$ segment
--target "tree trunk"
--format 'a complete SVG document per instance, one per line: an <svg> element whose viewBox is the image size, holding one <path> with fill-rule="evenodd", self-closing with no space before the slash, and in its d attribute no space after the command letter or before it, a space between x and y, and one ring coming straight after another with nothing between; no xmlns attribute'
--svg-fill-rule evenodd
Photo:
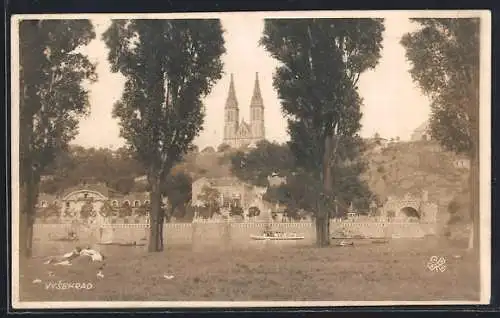
<svg viewBox="0 0 500 318"><path fill-rule="evenodd" d="M479 124L479 94L478 96L479 88L479 84L477 76L476 80L472 82L472 90L476 107L475 106L471 118L471 131L472 147L470 155L470 172L469 176L470 194L470 203L471 223L472 221L468 249L472 250L476 253L479 253L480 243L480 190L479 186L480 176L480 149L479 145L480 141Z"/></svg>
<svg viewBox="0 0 500 318"><path fill-rule="evenodd" d="M159 177L150 178L150 187L151 185L150 200L151 207L150 216L150 231L148 248L148 252L159 252L163 250L163 236L163 227L161 207L161 200L160 181Z"/></svg>
<svg viewBox="0 0 500 318"><path fill-rule="evenodd" d="M320 247L325 247L329 246L330 242L329 237L328 222L329 224L327 217L326 219L325 215L322 215L316 218L316 228L317 246ZM324 214L324 212L321 213Z"/></svg>
<svg viewBox="0 0 500 318"><path fill-rule="evenodd" d="M471 215L471 228L469 240L468 250L475 250L475 252L479 252L480 236L480 200L479 177L479 159L477 155L471 157L470 168L469 180L470 186L470 207L469 207Z"/></svg>
<svg viewBox="0 0 500 318"><path fill-rule="evenodd" d="M329 228L330 212L330 206L327 201L330 200L330 196L332 192L332 181L331 160L333 144L333 137L329 134L325 139L325 145L322 166L322 177L323 185L322 183L324 197L321 203L320 202L321 207L318 211L318 216L316 220L317 226L317 247L325 247L330 245L330 232Z"/></svg>
<svg viewBox="0 0 500 318"><path fill-rule="evenodd" d="M469 241L469 250L472 250L479 255L480 243L480 190L479 186L480 170L479 164L480 156L480 130L480 98L479 91L480 87L479 68L480 70L479 64L472 68L471 76L471 80L468 86L468 96L471 97L469 110L470 132L472 144L472 147L470 155L470 172L469 176L470 192L471 231ZM490 189L482 189L486 191Z"/></svg>
<svg viewBox="0 0 500 318"><path fill-rule="evenodd" d="M29 259L32 255L33 233L33 228L35 217L35 207L38 195L36 183L31 178L27 182L21 185L20 199L21 203L20 209L20 213L19 236L20 234L19 243L20 255L21 255Z"/></svg>
<svg viewBox="0 0 500 318"><path fill-rule="evenodd" d="M317 212L315 218L316 245L319 247L321 247L321 226L320 215L321 211L320 202L317 201L316 204L316 208Z"/></svg>
<svg viewBox="0 0 500 318"><path fill-rule="evenodd" d="M164 249L164 237L165 219L165 211L162 209L160 209L159 227L158 232L159 232L158 237L159 243L158 241L159 247L159 251L163 251ZM161 196L160 199L161 201Z"/></svg>

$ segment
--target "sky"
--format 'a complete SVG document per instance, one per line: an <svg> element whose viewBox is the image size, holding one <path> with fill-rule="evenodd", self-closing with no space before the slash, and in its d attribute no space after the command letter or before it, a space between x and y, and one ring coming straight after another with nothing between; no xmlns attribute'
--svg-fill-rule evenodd
<svg viewBox="0 0 500 318"><path fill-rule="evenodd" d="M205 98L206 114L203 130L194 142L200 149L209 146L217 147L223 140L223 111L228 91L230 74L234 74L236 93L240 109L240 119L249 119L249 106L255 78L255 72L259 73L260 86L265 106L265 122L266 140L283 142L288 140L286 121L281 112L280 103L272 86L272 76L278 64L258 43L263 31L264 21L260 16L235 16L224 15L221 19L224 30L226 53L223 57L224 66L223 77L214 87L210 95ZM401 38L405 33L413 31L417 26L409 21L409 17L398 14L385 17L385 31L383 35L383 50L377 67L362 74L358 84L360 94L363 99L361 129L360 134L364 137L370 137L377 133L386 138L399 137L403 140L408 140L413 130L427 120L430 112L429 102L412 80L408 71L411 65L406 61L404 48L399 43ZM111 73L107 57L107 49L100 35L107 29L111 22L108 18L101 17L92 19L98 37L82 50L92 61L97 63L98 82L89 86L91 111L89 116L80 123L79 134L73 143L88 147L105 147L116 148L122 146L125 142L119 135L118 121L111 116L113 104L120 98L123 89L124 79L119 73Z"/></svg>

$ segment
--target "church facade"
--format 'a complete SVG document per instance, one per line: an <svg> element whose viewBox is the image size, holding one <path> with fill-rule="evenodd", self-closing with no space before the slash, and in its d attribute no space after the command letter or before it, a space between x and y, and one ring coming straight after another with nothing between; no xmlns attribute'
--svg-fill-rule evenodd
<svg viewBox="0 0 500 318"><path fill-rule="evenodd" d="M233 74L231 74L228 96L226 101L225 108L223 144L227 144L233 148L238 148L254 144L266 138L265 137L264 106L259 83L258 73L256 73L254 88L250 104L250 122L248 123L243 120L240 123L239 106L237 100Z"/></svg>

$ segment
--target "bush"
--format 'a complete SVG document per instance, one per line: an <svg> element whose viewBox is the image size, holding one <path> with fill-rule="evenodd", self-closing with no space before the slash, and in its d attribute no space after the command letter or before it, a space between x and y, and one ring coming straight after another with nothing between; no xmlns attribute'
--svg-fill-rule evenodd
<svg viewBox="0 0 500 318"><path fill-rule="evenodd" d="M454 215L455 214L459 211L460 207L460 205L456 200L452 200L448 205L448 212L450 215Z"/></svg>
<svg viewBox="0 0 500 318"><path fill-rule="evenodd" d="M391 210L387 212L387 217L392 218L394 218L396 215L395 211Z"/></svg>
<svg viewBox="0 0 500 318"><path fill-rule="evenodd" d="M217 152L224 152L232 148L227 144L223 143L224 144L220 144L217 149Z"/></svg>

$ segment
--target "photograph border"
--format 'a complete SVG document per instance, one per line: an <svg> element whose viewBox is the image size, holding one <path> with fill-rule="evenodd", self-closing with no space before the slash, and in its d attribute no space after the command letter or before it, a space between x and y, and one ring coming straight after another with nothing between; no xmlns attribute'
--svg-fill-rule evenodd
<svg viewBox="0 0 500 318"><path fill-rule="evenodd" d="M492 33L491 26L491 12L487 10L378 10L374 11L297 11L223 12L173 13L146 13L134 14L124 13L114 14L110 13L76 14L35 14L15 15L11 17L11 98L11 206L13 214L6 221L12 225L10 239L12 249L11 284L12 308L17 309L67 309L86 308L90 309L113 308L206 308L251 307L255 308L270 307L326 307L349 306L405 306L438 305L482 305L490 303L491 293L491 151L491 58ZM459 18L474 17L481 17L480 80L480 211L480 266L481 296L479 301L295 301L229 302L195 301L185 302L153 301L133 301L91 302L87 301L69 302L25 302L19 300L19 286L15 283L19 276L19 212L19 171L19 58L18 45L19 41L18 22L25 19L87 19L102 16L113 19L133 18L154 19L171 19L212 18L227 15L258 15L264 18L318 18L322 17L339 18L354 18L381 17L411 12L411 17L455 17Z"/></svg>

